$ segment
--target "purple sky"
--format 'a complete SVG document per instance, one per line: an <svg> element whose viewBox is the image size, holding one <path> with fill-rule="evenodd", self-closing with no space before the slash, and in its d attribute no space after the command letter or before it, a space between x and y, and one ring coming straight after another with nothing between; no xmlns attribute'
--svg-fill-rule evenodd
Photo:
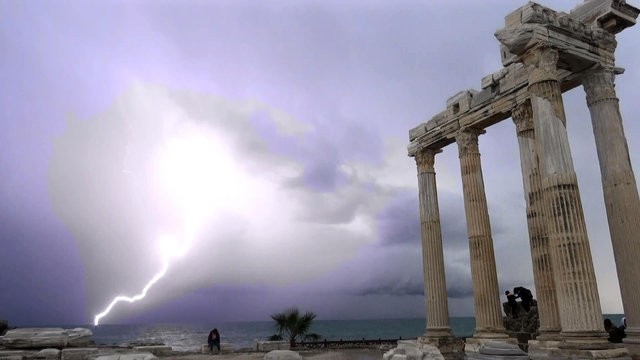
<svg viewBox="0 0 640 360"><path fill-rule="evenodd" d="M501 68L495 32L518 3L498 1L350 1L288 1L264 2L256 1L115 1L103 2L13 1L0 3L0 175L0 317L15 325L89 324L117 293L134 294L161 268L159 239L167 235L192 244L184 257L173 260L165 277L138 304L118 304L104 322L269 320L269 314L293 305L316 312L322 319L424 317L416 173L414 161L406 156L408 130L444 109L446 99L460 90L480 87L480 78ZM533 285L515 128L509 119L489 129L480 141L501 289ZM604 210L593 136L582 88L564 94L569 134L580 184L604 313L622 311ZM457 148L450 145L436 160L451 315L474 314ZM617 64L627 70L616 82L633 166L637 169L640 146L640 112L633 102L640 79L640 51L635 46L639 31L633 27L618 36ZM555 9L568 11L579 1L553 1ZM184 236L186 225L192 225L193 236Z"/></svg>

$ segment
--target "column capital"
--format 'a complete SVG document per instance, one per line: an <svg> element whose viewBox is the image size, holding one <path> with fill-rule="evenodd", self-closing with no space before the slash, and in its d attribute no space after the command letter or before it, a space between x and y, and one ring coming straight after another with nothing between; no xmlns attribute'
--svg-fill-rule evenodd
<svg viewBox="0 0 640 360"><path fill-rule="evenodd" d="M481 129L471 128L466 128L461 130L456 134L455 138L458 145L459 151L460 156L472 153L479 153L478 142L478 136L485 133L485 131Z"/></svg>
<svg viewBox="0 0 640 360"><path fill-rule="evenodd" d="M434 167L435 155L442 152L442 149L437 149L425 148L416 153L415 158L419 174L430 172L435 172Z"/></svg>
<svg viewBox="0 0 640 360"><path fill-rule="evenodd" d="M554 80L557 81L558 79L557 63L559 58L559 52L554 48L545 44L540 44L540 45L528 51L523 57L523 62L527 69L529 76L529 85L544 81Z"/></svg>
<svg viewBox="0 0 640 360"><path fill-rule="evenodd" d="M517 133L520 134L525 131L532 130L534 129L533 118L533 114L531 104L532 103L528 100L523 103L517 106L512 112L511 116L514 123L516 127Z"/></svg>
<svg viewBox="0 0 640 360"><path fill-rule="evenodd" d="M586 71L582 79L583 87L586 93L587 102L588 106L602 101L611 100L618 100L615 91L615 74L614 69L599 67L598 68Z"/></svg>

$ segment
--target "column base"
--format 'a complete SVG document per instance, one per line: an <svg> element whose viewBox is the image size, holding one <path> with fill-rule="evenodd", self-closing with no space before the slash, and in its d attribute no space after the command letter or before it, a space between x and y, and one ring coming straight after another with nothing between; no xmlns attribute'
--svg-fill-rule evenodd
<svg viewBox="0 0 640 360"><path fill-rule="evenodd" d="M425 334L421 337L428 338L449 338L453 337L452 332L450 327L430 327L425 330Z"/></svg>
<svg viewBox="0 0 640 360"><path fill-rule="evenodd" d="M625 332L627 336L623 339L623 342L638 343L640 343L640 328L626 327Z"/></svg>
<svg viewBox="0 0 640 360"><path fill-rule="evenodd" d="M441 336L425 335L418 337L417 342L418 346L426 345L429 346L434 346L439 349L441 354L446 358L455 358L455 354L463 353L464 347L464 343L461 339L453 337L450 332L449 335Z"/></svg>
<svg viewBox="0 0 640 360"><path fill-rule="evenodd" d="M517 341L511 338L498 340L494 339L488 339L468 338L465 347L465 354L467 359L480 360L494 360L498 359L521 360L529 360L529 356L517 345Z"/></svg>
<svg viewBox="0 0 640 360"><path fill-rule="evenodd" d="M507 339L509 336L504 328L484 328L482 329L476 329L475 334L474 332L473 338L482 339Z"/></svg>
<svg viewBox="0 0 640 360"><path fill-rule="evenodd" d="M558 341L562 340L561 334L560 336L561 329L546 329L544 330L539 330L539 334L536 336L535 340L546 341Z"/></svg>
<svg viewBox="0 0 640 360"><path fill-rule="evenodd" d="M635 360L640 360L640 337L638 333L633 332L631 333L627 333L627 337L623 338L623 344L628 350L632 359Z"/></svg>
<svg viewBox="0 0 640 360"><path fill-rule="evenodd" d="M546 341L536 340L529 341L528 354L531 360L566 359L604 359L631 360L632 358L629 351L622 344L602 343L595 345L586 347L574 342L563 340L562 341L550 340ZM599 347L599 349L592 348Z"/></svg>
<svg viewBox="0 0 640 360"><path fill-rule="evenodd" d="M490 343L500 343L512 345L517 347L517 339L513 338L509 338L507 337L499 339L493 338L479 338L474 336L474 337L466 339L464 349L465 353L478 353L482 347Z"/></svg>
<svg viewBox="0 0 640 360"><path fill-rule="evenodd" d="M623 344L613 344L608 342L590 345L585 343L581 344L565 340L561 341L547 340L549 341L531 340L529 343L529 358L532 360L565 359L604 359L631 360L632 358L628 349Z"/></svg>
<svg viewBox="0 0 640 360"><path fill-rule="evenodd" d="M559 348L582 350L597 350L610 349L613 344L609 342L607 333L603 331L591 331L575 332L563 331L559 333L563 340L563 341Z"/></svg>

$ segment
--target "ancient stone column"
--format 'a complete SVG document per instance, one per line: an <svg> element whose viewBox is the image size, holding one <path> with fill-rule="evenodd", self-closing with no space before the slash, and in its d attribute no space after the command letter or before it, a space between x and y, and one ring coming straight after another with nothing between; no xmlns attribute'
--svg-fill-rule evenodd
<svg viewBox="0 0 640 360"><path fill-rule="evenodd" d="M424 291L426 310L426 318L427 322L425 334L427 338L452 337L449 320L448 303L446 288L444 261L440 220L434 165L435 154L441 152L441 150L424 149L415 155L418 172L419 196L424 278Z"/></svg>
<svg viewBox="0 0 640 360"><path fill-rule="evenodd" d="M599 68L586 74L583 79L583 84L591 117L600 167L603 191L610 233L625 315L627 319L627 340L631 342L640 342L640 262L638 258L640 251L640 202L635 177L631 165L618 102L614 86L614 74L612 70Z"/></svg>
<svg viewBox="0 0 640 360"><path fill-rule="evenodd" d="M576 175L574 169L566 130L564 110L556 66L558 58L557 50L547 47L540 47L529 51L524 60L529 73L529 87L539 164L546 209L545 213L553 268L562 329L561 334L567 340L589 337L593 338L593 342L603 341L605 335L599 297Z"/></svg>
<svg viewBox="0 0 640 360"><path fill-rule="evenodd" d="M549 240L544 213L545 209L543 201L542 185L540 176L538 156L535 144L535 136L531 103L527 101L516 108L512 113L512 118L516 126L519 147L525 199L526 203L526 211L535 286L537 297L537 305L540 323L538 340L551 339L557 337L561 329L554 279L554 274L549 245Z"/></svg>
<svg viewBox="0 0 640 360"><path fill-rule="evenodd" d="M476 324L474 337L487 338L506 338L506 333L502 321L502 315L492 236L481 166L480 155L478 147L478 135L485 131L473 129L464 129L456 136L459 152L467 227L469 242L471 268L473 284Z"/></svg>

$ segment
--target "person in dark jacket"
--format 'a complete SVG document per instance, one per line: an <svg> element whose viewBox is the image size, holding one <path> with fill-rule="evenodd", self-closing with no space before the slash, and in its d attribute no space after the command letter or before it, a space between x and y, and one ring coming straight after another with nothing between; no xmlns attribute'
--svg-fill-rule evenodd
<svg viewBox="0 0 640 360"><path fill-rule="evenodd" d="M520 298L524 309L527 313L530 309L530 308L533 298L531 291L529 289L519 286L521 287L515 287L513 291L516 297Z"/></svg>
<svg viewBox="0 0 640 360"><path fill-rule="evenodd" d="M218 331L215 327L209 334L208 338L208 342L210 350L213 351L213 347L216 346L219 353L220 351L220 336Z"/></svg>
<svg viewBox="0 0 640 360"><path fill-rule="evenodd" d="M518 305L516 301L516 296L512 294L511 294L509 290L505 291L505 296L506 294L508 304L511 310L512 318L516 319L518 316L517 317L518 309Z"/></svg>

